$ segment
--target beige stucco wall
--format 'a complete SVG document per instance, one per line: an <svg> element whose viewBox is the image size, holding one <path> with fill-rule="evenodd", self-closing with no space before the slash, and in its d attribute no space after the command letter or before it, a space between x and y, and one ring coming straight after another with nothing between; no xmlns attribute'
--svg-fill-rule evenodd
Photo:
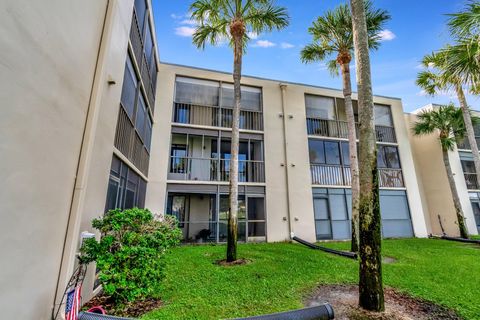
<svg viewBox="0 0 480 320"><path fill-rule="evenodd" d="M46 319L50 317L60 264L63 244L84 127L107 4L107 0L65 1L61 0L46 2L21 0L7 0L2 2L0 14L0 36L2 43L0 54L0 96L2 103L2 111L0 119L0 178L2 182L0 194L0 271L0 308L4 319Z"/></svg>
<svg viewBox="0 0 480 320"><path fill-rule="evenodd" d="M284 133L284 122L282 104L281 82L277 81L244 76L241 82L246 85L261 87L263 96L265 164L266 183L267 241L280 241L289 240L288 202L290 206L292 230L297 236L315 242L315 231L311 180L310 175L307 131L306 126L305 93L335 97L343 97L342 92L337 90L291 83L285 83L285 109L286 139ZM155 120L157 124L153 131L150 179L147 195L147 206L157 212L163 213L165 206L165 197L167 180L168 162L175 79L176 75L231 82L233 78L229 74L208 70L168 64L161 64L159 73L157 101L157 110L161 109L163 113L157 113ZM419 237L427 237L427 228L425 208L423 204L410 143L408 137L408 130L404 118L401 100L392 98L375 97L375 103L390 105L398 141L398 145L415 235ZM285 139L288 162L285 164ZM287 192L287 169L288 171L288 186L289 192ZM185 183L199 183L190 181Z"/></svg>
<svg viewBox="0 0 480 320"><path fill-rule="evenodd" d="M440 215L444 230L448 235L455 236L459 236L457 221L450 189L443 161L441 147L436 134L427 135L419 137L410 134L410 139L414 152L417 169L417 174L421 181L422 193L425 199L424 203L427 207L429 218L428 232L437 235L441 235L442 231L438 217ZM449 152L449 157L462 207L466 220L468 232L471 234L477 234L473 212L468 195L468 192L464 178L458 151L456 149ZM430 105L413 112L415 113L406 115L407 125L412 126L415 122L417 117L416 114L422 110L426 110L434 106Z"/></svg>

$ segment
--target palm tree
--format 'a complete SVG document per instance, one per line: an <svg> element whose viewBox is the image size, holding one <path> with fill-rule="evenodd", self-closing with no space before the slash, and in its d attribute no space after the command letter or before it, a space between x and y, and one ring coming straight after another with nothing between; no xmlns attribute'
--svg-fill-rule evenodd
<svg viewBox="0 0 480 320"><path fill-rule="evenodd" d="M191 18L199 24L193 35L193 43L199 48L204 48L208 42L213 46L226 39L227 39L233 49L234 58L233 71L234 93L234 102L232 124L230 169L229 181L230 185L228 226L227 239L227 262L237 260L237 237L238 185L238 165L240 108L241 102L241 90L242 58L249 40L248 32L259 34L275 29L279 30L289 25L289 17L285 8L276 6L273 0L196 0L190 5Z"/></svg>
<svg viewBox="0 0 480 320"><path fill-rule="evenodd" d="M448 150L454 150L456 141L463 138L465 132L465 128L462 111L456 108L452 105L448 105L420 113L417 120L412 128L414 135L426 135L438 132L440 144L442 149L443 159L453 199L456 214L461 237L468 238L468 234L465 224L464 217L459 197L451 167L448 154Z"/></svg>
<svg viewBox="0 0 480 320"><path fill-rule="evenodd" d="M449 18L448 25L452 34L459 37L463 37L473 35L480 35L480 2L475 0L476 1L468 1L464 11L452 14L448 14Z"/></svg>
<svg viewBox="0 0 480 320"><path fill-rule="evenodd" d="M452 51L451 47L447 46L439 52L430 54L425 56L422 61L423 66L428 69L419 72L417 77L416 84L424 90L428 95L434 95L441 91L453 89L456 93L463 116L466 130L466 135L472 152L475 168L477 175L477 181L480 186L480 155L472 123L471 114L466 99L463 88L465 78L458 74L452 66L452 60L456 52ZM468 60L461 63L463 64L468 63ZM454 50L460 50L457 46ZM473 87L476 87L473 82ZM474 88L470 91L475 91Z"/></svg>
<svg viewBox="0 0 480 320"><path fill-rule="evenodd" d="M369 38L364 0L350 0L352 15L354 49L357 71L357 81L360 128L359 151L360 169L359 173L360 181L359 220L360 233L359 246L360 267L359 272L359 306L365 309L373 311L384 311L384 297L382 277L381 244L381 223L377 163L377 151L374 118L374 109L371 78L371 73L368 40Z"/></svg>
<svg viewBox="0 0 480 320"><path fill-rule="evenodd" d="M332 11L328 11L322 16L318 17L308 31L313 37L313 43L305 46L301 52L301 60L305 63L309 63L328 60L328 64L330 71L333 76L337 76L340 67L342 77L343 87L343 94L345 102L345 110L347 118L348 130L352 199L352 228L351 251L358 252L358 240L359 232L358 227L359 182L356 133L354 112L351 98L352 92L351 84L350 65L354 49L353 40L352 19L350 9L347 5L341 4ZM389 14L384 10L374 10L370 2L366 2L366 6L365 10L367 22L368 42L370 49L378 49L380 42L379 32L382 30L384 25L390 18Z"/></svg>

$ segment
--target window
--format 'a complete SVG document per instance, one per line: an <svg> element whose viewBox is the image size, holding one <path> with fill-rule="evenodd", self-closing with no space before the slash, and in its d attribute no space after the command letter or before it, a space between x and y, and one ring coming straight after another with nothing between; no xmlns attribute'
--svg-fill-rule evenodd
<svg viewBox="0 0 480 320"><path fill-rule="evenodd" d="M135 11L136 13L139 26L140 34L143 35L143 30L145 19L146 13L146 9L147 11L145 0L135 0L135 5L134 3Z"/></svg>
<svg viewBox="0 0 480 320"><path fill-rule="evenodd" d="M180 144L173 144L171 148L171 155L170 172L173 173L186 173L187 149L186 145Z"/></svg>
<svg viewBox="0 0 480 320"><path fill-rule="evenodd" d="M325 148L325 152L326 164L335 165L341 165L340 154L339 146L338 142L334 142L326 141L324 142Z"/></svg>
<svg viewBox="0 0 480 320"><path fill-rule="evenodd" d="M153 51L153 45L152 34L150 28L150 24L147 24L145 39L144 51L145 53L146 58L147 66L145 66L149 71L151 66L152 61Z"/></svg>
<svg viewBox="0 0 480 320"><path fill-rule="evenodd" d="M324 164L325 162L325 153L323 141L314 139L309 139L309 151L310 163L315 164Z"/></svg>
<svg viewBox="0 0 480 320"><path fill-rule="evenodd" d="M114 155L112 162L109 181L108 185L105 211L118 208L121 209L127 209L135 207L143 208L145 203L146 183L141 177L118 158Z"/></svg>
<svg viewBox="0 0 480 320"><path fill-rule="evenodd" d="M130 119L133 119L133 116L137 91L137 84L138 82L130 56L127 56L126 67L125 66L123 86L122 89L121 102Z"/></svg>
<svg viewBox="0 0 480 320"><path fill-rule="evenodd" d="M386 168L399 169L401 168L400 163L397 147L393 146L389 146L382 145L378 146L377 157L377 164L378 168Z"/></svg>
<svg viewBox="0 0 480 320"><path fill-rule="evenodd" d="M143 141L145 137L145 122L147 117L148 117L144 99L142 94L140 94L138 102L136 115L135 126L140 137L141 137Z"/></svg>
<svg viewBox="0 0 480 320"><path fill-rule="evenodd" d="M307 117L319 118L324 119L331 120L335 120L335 103L334 98L328 97L309 95L305 96L306 109L306 113Z"/></svg>
<svg viewBox="0 0 480 320"><path fill-rule="evenodd" d="M392 121L391 114L390 106L380 105L375 105L374 112L375 110L375 123L376 125L393 127L393 125Z"/></svg>
<svg viewBox="0 0 480 320"><path fill-rule="evenodd" d="M461 160L461 162L462 168L464 173L475 173L475 166L473 160L472 161L468 160Z"/></svg>
<svg viewBox="0 0 480 320"><path fill-rule="evenodd" d="M246 110L261 111L262 107L262 96L261 94L262 92L260 88L251 87L245 86L241 86L241 109ZM231 84L222 84L222 107L233 108L234 104L234 86Z"/></svg>
<svg viewBox="0 0 480 320"><path fill-rule="evenodd" d="M177 77L176 82L175 102L180 103L199 105L206 106L218 106L219 102L219 83L214 81L201 80L197 79L181 77Z"/></svg>
<svg viewBox="0 0 480 320"><path fill-rule="evenodd" d="M341 142L342 156L343 165L348 166L350 166L349 149L349 143L347 142Z"/></svg>

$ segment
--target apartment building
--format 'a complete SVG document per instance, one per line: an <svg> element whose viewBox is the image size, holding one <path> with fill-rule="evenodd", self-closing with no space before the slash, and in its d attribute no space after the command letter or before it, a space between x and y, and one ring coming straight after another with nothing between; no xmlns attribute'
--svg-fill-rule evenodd
<svg viewBox="0 0 480 320"><path fill-rule="evenodd" d="M150 155L150 144L155 102L158 59L150 0L100 0L39 2L22 0L8 0L2 3L0 25L2 43L0 54L1 97L3 106L0 121L1 184L0 201L1 222L0 227L0 308L4 319L50 319L60 300L77 263L76 255L78 251L82 231L93 232L90 221L110 208L144 207ZM87 301L96 290L94 265L88 267L82 293L83 301Z"/></svg>
<svg viewBox="0 0 480 320"><path fill-rule="evenodd" d="M347 130L343 96L340 90L245 76L242 79L242 106L240 118L239 195L239 239L243 241L289 241L291 233L311 241L326 239L346 239L350 237L351 198ZM157 212L163 212L177 216L186 242L224 242L226 238L231 125L233 100L232 78L230 74L215 71L162 63L160 67L157 106L163 113L156 115L150 167L146 206ZM381 193L382 230L384 237L425 237L427 233L425 213L400 99L376 96L375 100L376 132L378 147L378 162Z"/></svg>
<svg viewBox="0 0 480 320"><path fill-rule="evenodd" d="M449 235L460 236L452 197L443 161L441 147L436 134L418 137L411 136L410 138L418 171L418 178L422 186L426 207L427 205L429 233L440 234L444 231ZM468 234L477 235L480 229L480 186L478 186L472 153L467 138L452 151L448 151L449 158L466 223ZM421 108L405 116L410 126L414 124L419 113L440 107L439 105L431 104ZM476 125L474 129L478 141L480 141L480 127Z"/></svg>

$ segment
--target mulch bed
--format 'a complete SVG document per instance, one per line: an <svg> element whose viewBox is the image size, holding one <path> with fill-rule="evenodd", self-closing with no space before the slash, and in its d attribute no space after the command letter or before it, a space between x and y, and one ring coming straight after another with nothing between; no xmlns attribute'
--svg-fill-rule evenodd
<svg viewBox="0 0 480 320"><path fill-rule="evenodd" d="M222 266L229 266L244 265L250 263L250 260L241 258L243 259L238 259L232 262L227 262L226 259L219 260L215 261L215 264Z"/></svg>
<svg viewBox="0 0 480 320"><path fill-rule="evenodd" d="M440 319L445 320L463 320L455 312L430 302L412 297L398 292L391 288L385 288L385 312L379 313L374 313L363 310L358 307L358 286L350 285L325 285L317 288L313 294L305 301L305 306L314 306L328 301L332 306L334 310L336 320L436 320Z"/></svg>
<svg viewBox="0 0 480 320"><path fill-rule="evenodd" d="M108 297L103 295L100 295L93 298L84 305L82 309L87 310L95 306L100 306L106 311L108 315L120 316L125 317L131 317L135 318L155 309L157 309L162 305L162 301L159 299L150 298L143 300L136 301L122 306L116 305Z"/></svg>

